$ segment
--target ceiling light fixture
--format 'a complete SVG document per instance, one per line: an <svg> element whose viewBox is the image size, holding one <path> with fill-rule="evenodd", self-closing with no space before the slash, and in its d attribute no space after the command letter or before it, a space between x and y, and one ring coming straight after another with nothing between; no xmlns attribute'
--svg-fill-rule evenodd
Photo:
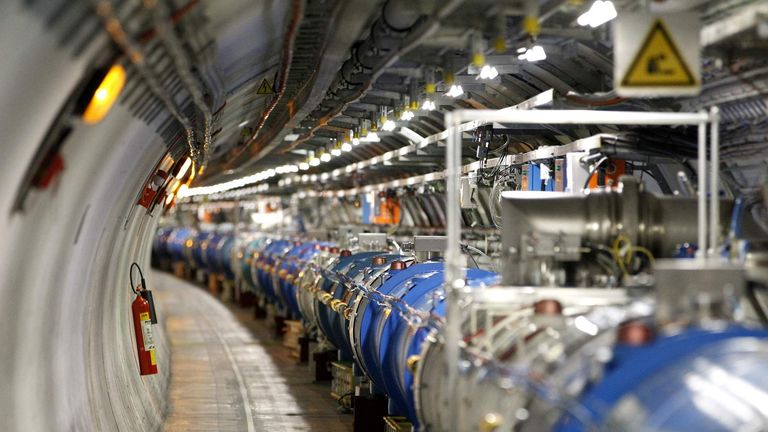
<svg viewBox="0 0 768 432"><path fill-rule="evenodd" d="M499 74L497 69L490 65L486 64L483 65L477 78L478 79L484 79L491 80L496 78Z"/></svg>
<svg viewBox="0 0 768 432"><path fill-rule="evenodd" d="M530 62L536 62L547 58L545 51L541 45L536 45L532 47L525 50L522 54L518 55L518 59L522 60L526 60Z"/></svg>
<svg viewBox="0 0 768 432"><path fill-rule="evenodd" d="M461 85L456 84L452 84L446 94L446 95L450 97L455 98L459 97L464 94L464 91Z"/></svg>
<svg viewBox="0 0 768 432"><path fill-rule="evenodd" d="M595 28L617 17L617 12L613 3L609 1L596 0L591 6L589 10L578 17L577 23L582 26L588 26Z"/></svg>
<svg viewBox="0 0 768 432"><path fill-rule="evenodd" d="M380 142L380 139L377 133L373 131L370 131L365 137L360 140L362 142Z"/></svg>
<svg viewBox="0 0 768 432"><path fill-rule="evenodd" d="M388 119L383 123L382 128L382 130L385 131L389 132L394 131L396 127L396 123L393 121Z"/></svg>

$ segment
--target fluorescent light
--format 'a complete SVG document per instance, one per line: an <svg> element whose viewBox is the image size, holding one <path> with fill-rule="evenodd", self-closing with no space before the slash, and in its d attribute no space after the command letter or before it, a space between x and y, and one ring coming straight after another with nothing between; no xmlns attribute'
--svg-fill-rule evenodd
<svg viewBox="0 0 768 432"><path fill-rule="evenodd" d="M494 79L499 76L498 70L494 67L487 64L481 68L480 73L476 79L486 79L490 80Z"/></svg>
<svg viewBox="0 0 768 432"><path fill-rule="evenodd" d="M333 148L331 151L331 155L335 157L337 157L341 155L342 150L339 148Z"/></svg>
<svg viewBox="0 0 768 432"><path fill-rule="evenodd" d="M344 152L348 152L352 150L352 145L348 142L344 142L341 147L341 150Z"/></svg>
<svg viewBox="0 0 768 432"><path fill-rule="evenodd" d="M385 131L389 132L394 131L396 127L396 123L394 121L390 120L386 120L383 124L382 126L382 130Z"/></svg>
<svg viewBox="0 0 768 432"><path fill-rule="evenodd" d="M284 138L285 141L296 141L299 137L299 135L297 134L287 134Z"/></svg>
<svg viewBox="0 0 768 432"><path fill-rule="evenodd" d="M321 154L320 159L321 162L329 162L331 159L331 154L326 152Z"/></svg>
<svg viewBox="0 0 768 432"><path fill-rule="evenodd" d="M464 94L464 92L462 87L463 86L454 84L449 89L447 93L446 91L446 95L454 98L458 97Z"/></svg>
<svg viewBox="0 0 768 432"><path fill-rule="evenodd" d="M238 124L238 128L241 128L245 126L251 121L248 120L246 120Z"/></svg>
<svg viewBox="0 0 768 432"><path fill-rule="evenodd" d="M594 323L584 316L579 316L574 319L574 323L573 323L575 327L583 332L588 334L592 336L596 335L599 331L599 327Z"/></svg>
<svg viewBox="0 0 768 432"><path fill-rule="evenodd" d="M179 171L175 177L179 179L183 178L191 166L192 165L192 161L188 156L185 161L182 165Z"/></svg>
<svg viewBox="0 0 768 432"><path fill-rule="evenodd" d="M536 62L547 58L545 51L541 45L536 45L526 50L523 54L522 54L517 57L521 60L526 60L530 62Z"/></svg>
<svg viewBox="0 0 768 432"><path fill-rule="evenodd" d="M611 1L596 0L591 6L589 10L578 17L577 23L582 26L589 26L593 28L597 27L617 17L617 12L614 5Z"/></svg>

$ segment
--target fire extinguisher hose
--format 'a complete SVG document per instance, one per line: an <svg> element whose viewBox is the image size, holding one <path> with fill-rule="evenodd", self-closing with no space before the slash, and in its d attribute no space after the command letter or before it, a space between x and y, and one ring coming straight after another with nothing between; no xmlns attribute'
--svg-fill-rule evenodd
<svg viewBox="0 0 768 432"><path fill-rule="evenodd" d="M133 262L130 267L129 272L130 285L131 289L135 294L139 295L140 291L134 283L133 275L133 271L134 267L138 270L140 277L140 285L142 289L146 289L146 282L141 269L139 265L135 262Z"/></svg>

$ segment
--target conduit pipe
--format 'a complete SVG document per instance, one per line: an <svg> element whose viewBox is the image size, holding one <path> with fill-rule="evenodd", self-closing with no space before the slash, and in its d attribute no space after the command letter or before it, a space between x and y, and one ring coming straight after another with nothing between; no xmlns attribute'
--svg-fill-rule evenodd
<svg viewBox="0 0 768 432"><path fill-rule="evenodd" d="M203 117L204 124L203 137L203 150L201 160L196 161L198 166L202 166L208 157L211 144L211 133L212 115L210 107L206 104L201 87L203 87L190 72L192 68L185 54L181 43L176 36L170 23L172 18L168 10L159 2L145 2L146 7L151 10L157 33L169 52L182 84L191 97L194 104Z"/></svg>
<svg viewBox="0 0 768 432"><path fill-rule="evenodd" d="M191 158L197 162L201 161L194 137L194 128L191 120L183 114L171 95L163 88L161 81L145 63L146 56L138 44L127 33L124 26L114 12L114 8L111 2L102 0L94 3L95 12L102 18L105 29L116 44L120 47L139 73L141 77L154 96L158 98L170 115L178 121L185 131L187 143Z"/></svg>

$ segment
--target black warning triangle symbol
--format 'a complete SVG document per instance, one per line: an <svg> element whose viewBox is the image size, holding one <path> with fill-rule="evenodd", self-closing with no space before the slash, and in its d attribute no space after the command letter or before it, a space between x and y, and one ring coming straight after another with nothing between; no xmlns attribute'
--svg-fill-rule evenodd
<svg viewBox="0 0 768 432"><path fill-rule="evenodd" d="M266 80L268 79L263 79L257 91L257 94L267 95L270 94L274 94L274 89L272 85Z"/></svg>
<svg viewBox="0 0 768 432"><path fill-rule="evenodd" d="M669 32L661 19L657 19L652 26L636 54L621 83L625 87L687 87L697 85L696 80L690 70Z"/></svg>

